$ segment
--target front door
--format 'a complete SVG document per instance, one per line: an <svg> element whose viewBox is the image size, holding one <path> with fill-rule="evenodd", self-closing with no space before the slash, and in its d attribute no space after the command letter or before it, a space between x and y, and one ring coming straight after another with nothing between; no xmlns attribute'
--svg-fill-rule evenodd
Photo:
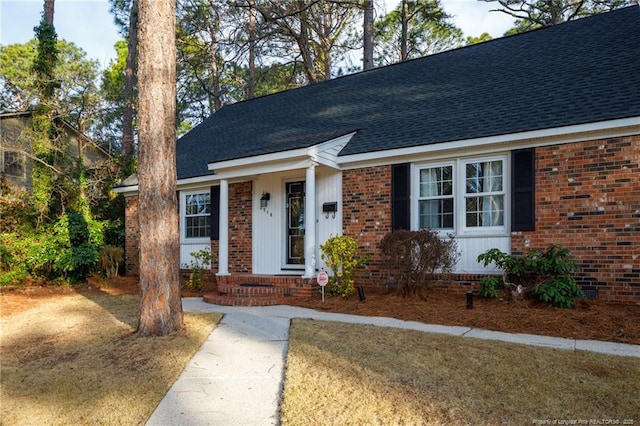
<svg viewBox="0 0 640 426"><path fill-rule="evenodd" d="M289 265L305 265L304 250L305 220L304 217L305 181L300 182L290 182L286 183L286 209L287 217L286 236L287 246L286 263Z"/></svg>

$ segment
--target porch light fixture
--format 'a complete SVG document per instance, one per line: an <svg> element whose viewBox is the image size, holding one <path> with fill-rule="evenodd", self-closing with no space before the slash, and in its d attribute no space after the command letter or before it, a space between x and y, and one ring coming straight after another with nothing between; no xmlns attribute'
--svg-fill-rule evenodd
<svg viewBox="0 0 640 426"><path fill-rule="evenodd" d="M268 205L268 201L270 200L270 193L264 191L260 199L260 208L262 209L266 209Z"/></svg>

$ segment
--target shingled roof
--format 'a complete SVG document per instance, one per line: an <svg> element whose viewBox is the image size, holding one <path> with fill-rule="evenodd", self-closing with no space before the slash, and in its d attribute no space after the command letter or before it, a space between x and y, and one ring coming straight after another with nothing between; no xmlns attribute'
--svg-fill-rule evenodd
<svg viewBox="0 0 640 426"><path fill-rule="evenodd" d="M353 132L358 131L339 155L346 155L417 146L640 116L640 6L626 8L518 35L506 37L410 61L342 77L292 90L225 106L177 141L178 175L181 179L209 174L207 163L237 159L307 147Z"/></svg>

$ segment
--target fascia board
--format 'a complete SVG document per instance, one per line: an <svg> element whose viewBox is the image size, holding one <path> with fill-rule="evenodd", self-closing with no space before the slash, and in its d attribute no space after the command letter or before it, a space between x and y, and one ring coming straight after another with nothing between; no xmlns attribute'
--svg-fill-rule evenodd
<svg viewBox="0 0 640 426"><path fill-rule="evenodd" d="M237 178L242 176L283 171L307 167L310 161L330 167L337 168L336 162L338 158L337 154L351 139L356 132L353 132L313 146L287 151L267 154L208 164L208 169L215 172L215 179L222 179Z"/></svg>
<svg viewBox="0 0 640 426"><path fill-rule="evenodd" d="M640 133L640 117L632 117L623 119L546 129L533 131L440 143L368 153L349 155L338 157L337 164L341 169L349 169L390 164L427 157L432 158L440 156L445 157L457 153L463 153L467 155L495 151L498 146L502 149L524 148L548 145L555 145L596 139L627 136Z"/></svg>

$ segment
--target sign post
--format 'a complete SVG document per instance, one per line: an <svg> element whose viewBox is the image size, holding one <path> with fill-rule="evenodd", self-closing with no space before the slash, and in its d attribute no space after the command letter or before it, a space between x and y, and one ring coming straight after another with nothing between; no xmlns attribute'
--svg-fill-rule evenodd
<svg viewBox="0 0 640 426"><path fill-rule="evenodd" d="M328 275L326 271L322 270L318 273L317 279L317 283L321 286L322 294L322 301L324 304L324 289L328 282Z"/></svg>

